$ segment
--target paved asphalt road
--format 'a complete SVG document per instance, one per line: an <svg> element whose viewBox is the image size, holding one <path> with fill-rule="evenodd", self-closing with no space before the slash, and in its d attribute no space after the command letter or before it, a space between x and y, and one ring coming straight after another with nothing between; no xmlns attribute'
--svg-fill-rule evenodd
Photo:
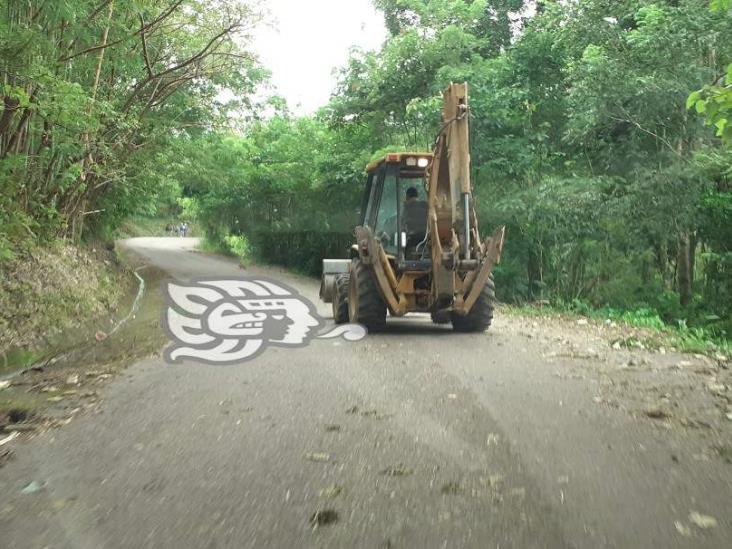
<svg viewBox="0 0 732 549"><path fill-rule="evenodd" d="M100 413L84 415L63 428L49 431L17 446L15 459L0 469L0 547L7 548L293 548L297 547L372 548L618 548L731 547L732 486L730 465L670 459L680 443L654 426L621 412L593 404L591 381L559 379L547 365L537 344L510 331L500 318L487 334L461 335L419 317L390 320L390 331L355 343L321 339L302 349L271 348L252 362L227 367L190 364L172 366L155 357L133 365L104 388ZM194 239L143 238L123 244L178 279L262 273L289 283L317 304L317 282L272 269L240 269L233 260L193 251ZM688 523L692 510L716 516L718 525L705 531ZM317 512L335 521L313 529L310 519ZM35 494L22 494L21 489L34 479L44 487ZM329 318L329 306L318 305L320 312Z"/></svg>

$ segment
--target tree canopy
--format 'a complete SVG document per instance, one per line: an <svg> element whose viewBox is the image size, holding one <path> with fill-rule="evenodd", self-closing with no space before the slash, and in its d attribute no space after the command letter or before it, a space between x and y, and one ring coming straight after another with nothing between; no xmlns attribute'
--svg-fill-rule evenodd
<svg viewBox="0 0 732 549"><path fill-rule="evenodd" d="M255 6L242 2L187 0L156 1L152 0L74 0L59 2L30 0L3 2L0 18L0 68L3 78L3 109L0 118L0 254L12 253L13 243L28 235L81 238L84 226L113 224L140 207L154 208L177 183L162 174L156 156L165 153L173 138L201 135L228 124L234 111L246 106L252 91L264 74L246 48L247 34L262 19ZM222 90L237 89L237 100L222 101Z"/></svg>

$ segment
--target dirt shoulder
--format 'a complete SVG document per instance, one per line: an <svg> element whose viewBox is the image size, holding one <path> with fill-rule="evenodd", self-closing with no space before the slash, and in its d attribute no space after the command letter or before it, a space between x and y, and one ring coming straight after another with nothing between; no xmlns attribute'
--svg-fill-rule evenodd
<svg viewBox="0 0 732 549"><path fill-rule="evenodd" d="M695 457L700 461L719 458L732 464L732 358L722 353L697 354L680 352L673 347L673 339L656 330L634 327L619 323L551 314L544 316L524 316L506 309L498 317L496 328L517 334L540 346L548 368L553 368L555 378L591 381L596 389L592 401L598 406L618 409L640 420L654 423L660 429L671 431L694 431L707 440Z"/></svg>
<svg viewBox="0 0 732 549"><path fill-rule="evenodd" d="M101 317L114 315L124 304L125 297L133 290L135 283L131 271L118 261L116 254L102 245L77 247L69 245L60 244L45 248L35 248L0 264L0 353L5 354L11 349L22 350L29 353L69 341L69 329L83 328L89 321L95 321ZM14 364L7 364L9 357L5 356L5 363L0 362L0 369L11 369Z"/></svg>
<svg viewBox="0 0 732 549"><path fill-rule="evenodd" d="M49 427L65 424L78 413L96 408L99 403L98 389L123 368L158 350L164 342L159 328L159 302L146 291L137 299L140 285L134 271L142 268L147 283L154 285L164 273L145 267L140 259L123 251L118 254L105 249L62 247L48 250L37 250L29 257L4 266L3 290L10 290L2 294L2 343L14 346L0 355L5 358L0 364L0 440L15 433L28 434Z"/></svg>

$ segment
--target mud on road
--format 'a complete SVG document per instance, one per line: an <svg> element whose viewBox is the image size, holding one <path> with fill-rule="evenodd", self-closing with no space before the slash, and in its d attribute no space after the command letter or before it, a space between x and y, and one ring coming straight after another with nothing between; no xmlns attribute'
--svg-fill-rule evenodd
<svg viewBox="0 0 732 549"><path fill-rule="evenodd" d="M456 334L421 317L390 320L390 330L357 343L318 341L303 349L270 349L252 362L236 366L168 365L160 361L159 296L153 284L138 318L126 329L99 343L93 354L82 355L20 389L40 398L63 397L54 403L54 428L24 433L0 447L13 456L0 462L0 529L5 547L599 547L728 547L732 538L731 385L729 359L623 346L623 342L646 337L640 330L582 319L520 316L501 310L491 331L480 335ZM317 282L276 269L251 266L242 269L234 260L196 251L194 239L134 239L124 244L138 260L179 279L261 273L293 286L317 304ZM319 312L327 317L328 307L319 303Z"/></svg>

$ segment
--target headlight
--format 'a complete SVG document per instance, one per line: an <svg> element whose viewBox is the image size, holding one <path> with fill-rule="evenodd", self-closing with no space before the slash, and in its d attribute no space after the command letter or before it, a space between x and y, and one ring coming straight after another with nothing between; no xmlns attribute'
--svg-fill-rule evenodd
<svg viewBox="0 0 732 549"><path fill-rule="evenodd" d="M429 159L427 158L419 158L417 165L421 168L426 168L429 164Z"/></svg>

